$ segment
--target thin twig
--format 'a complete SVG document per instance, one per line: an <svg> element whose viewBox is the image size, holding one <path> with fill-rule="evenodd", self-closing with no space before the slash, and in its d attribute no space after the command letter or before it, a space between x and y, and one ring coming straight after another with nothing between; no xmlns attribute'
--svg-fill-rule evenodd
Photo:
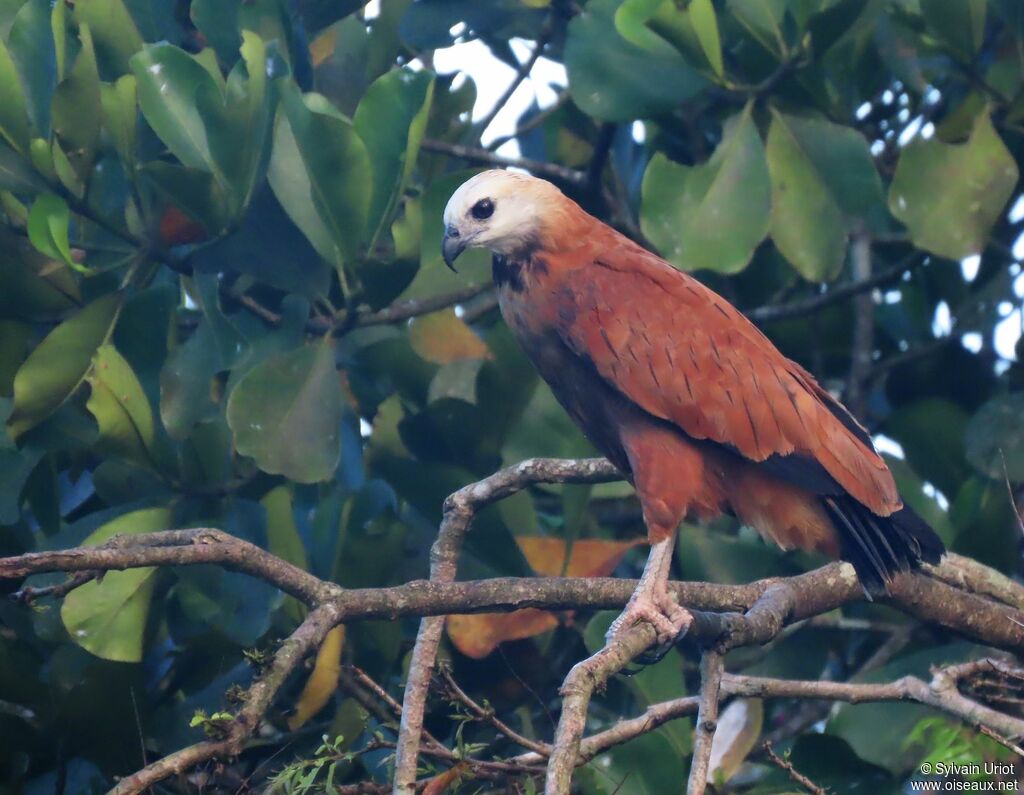
<svg viewBox="0 0 1024 795"><path fill-rule="evenodd" d="M519 168L530 172L534 175L573 185L585 185L587 177L585 172L552 163L525 158L501 156L484 148L446 142L433 139L423 139L422 150L444 154L470 162L490 165L499 168Z"/></svg>
<svg viewBox="0 0 1024 795"><path fill-rule="evenodd" d="M465 706L480 720L489 724L499 732L517 744L546 758L550 753L550 746L542 742L536 741L526 737L517 732L497 717L493 708L485 708L474 700L458 685L447 666L440 666L439 672L450 694Z"/></svg>
<svg viewBox="0 0 1024 795"><path fill-rule="evenodd" d="M512 133L497 137L486 146L487 150L494 152L510 141L518 138L535 129L542 124L569 101L570 97L568 90L562 90L557 96L554 102L540 110L529 119L518 126Z"/></svg>
<svg viewBox="0 0 1024 795"><path fill-rule="evenodd" d="M550 15L544 23L534 48L527 60L520 65L512 81L495 103L490 112L482 119L473 125L477 134L482 135L509 101L522 83L530 74L545 48L552 28L552 20Z"/></svg>
<svg viewBox="0 0 1024 795"><path fill-rule="evenodd" d="M880 271L866 278L860 278L831 289L811 298L803 299L780 305L767 305L755 308L745 312L748 318L757 323L762 323L805 316L893 281L923 262L923 255L915 252L895 265Z"/></svg>
<svg viewBox="0 0 1024 795"><path fill-rule="evenodd" d="M796 770L792 763L787 759L783 759L776 754L770 741L765 741L761 747L771 762L787 773L791 780L807 790L812 795L827 795L827 791Z"/></svg>

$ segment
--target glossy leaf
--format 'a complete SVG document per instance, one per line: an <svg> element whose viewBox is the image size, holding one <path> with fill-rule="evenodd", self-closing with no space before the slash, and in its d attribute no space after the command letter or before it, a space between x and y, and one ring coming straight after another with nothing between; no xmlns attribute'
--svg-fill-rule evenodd
<svg viewBox="0 0 1024 795"><path fill-rule="evenodd" d="M916 139L903 149L889 193L889 206L894 216L906 225L915 245L944 257L960 259L982 251L992 228L1013 192L1019 173L1017 164L997 133L988 114L981 113L968 140L960 144L949 144L934 138L928 140Z"/></svg>
<svg viewBox="0 0 1024 795"><path fill-rule="evenodd" d="M282 474L297 482L310 483L328 479L333 473L340 456L340 427L343 406L340 385L334 363L333 347L327 342L314 343L271 358L251 370L233 390L228 403L228 418L239 453L253 457L262 470L272 474Z"/></svg>
<svg viewBox="0 0 1024 795"><path fill-rule="evenodd" d="M102 84L101 89L101 103L103 111L104 126L113 139L119 156L129 174L134 170L137 129L137 86L135 76L127 73L121 77L113 84Z"/></svg>
<svg viewBox="0 0 1024 795"><path fill-rule="evenodd" d="M154 456L155 432L151 407L138 379L128 363L114 347L108 344L100 347L94 357L91 370L87 378L92 391L86 406L95 418L99 428L99 446L111 455L127 458L147 466L157 468Z"/></svg>
<svg viewBox="0 0 1024 795"><path fill-rule="evenodd" d="M7 45L21 79L29 117L38 136L48 137L51 130L51 106L57 81L56 58L53 34L51 28L51 3L47 0L29 0L21 6L13 21ZM53 15L58 13L59 4L53 7Z"/></svg>
<svg viewBox="0 0 1024 795"><path fill-rule="evenodd" d="M16 151L26 154L28 150L30 131L27 107L19 76L9 51L0 39L0 136Z"/></svg>
<svg viewBox="0 0 1024 795"><path fill-rule="evenodd" d="M999 480L1008 479L1013 482L1024 481L1024 398L1018 393L995 398L984 405L970 420L965 430L965 451L968 461L978 470L989 477Z"/></svg>
<svg viewBox="0 0 1024 795"><path fill-rule="evenodd" d="M101 581L92 581L74 590L65 598L60 611L62 620L74 642L91 653L104 659L125 662L138 662L142 658L144 633L157 571L153 566L119 571L107 572ZM104 525L85 540L84 545L98 545L117 535L134 535L167 529L171 521L171 512L165 508L154 508L128 513Z"/></svg>
<svg viewBox="0 0 1024 795"><path fill-rule="evenodd" d="M139 106L147 122L168 148L185 166L210 171L222 184L227 182L211 151L208 126L220 122L219 118L206 116L202 111L217 107L223 103L220 88L207 70L194 58L182 50L166 43L148 46L132 57L130 62L137 84Z"/></svg>
<svg viewBox="0 0 1024 795"><path fill-rule="evenodd" d="M91 170L99 140L102 116L99 74L89 26L83 23L79 26L80 50L66 77L56 88L53 99L52 114L53 130L78 178L83 181Z"/></svg>
<svg viewBox="0 0 1024 795"><path fill-rule="evenodd" d="M582 110L602 120L619 121L650 117L668 112L700 91L705 85L704 79L686 63L674 48L651 31L644 47L623 39L615 28L614 15L621 0L593 0L570 22L565 51L565 63L569 76L569 89L574 100ZM658 80L651 79L650 75L658 75Z"/></svg>
<svg viewBox="0 0 1024 795"><path fill-rule="evenodd" d="M268 175L275 194L292 221L300 228L321 256L336 267L356 259L369 211L371 170L367 148L350 123L332 110L323 98L316 95L302 96L294 86L286 83L281 86L281 109L278 114Z"/></svg>
<svg viewBox="0 0 1024 795"><path fill-rule="evenodd" d="M366 146L370 158L373 187L372 197L368 213L367 239L377 238L382 227L390 223L392 215L412 173L430 110L434 88L433 76L426 72L413 72L405 69L390 71L373 83L367 90L357 109L353 120L354 128Z"/></svg>
<svg viewBox="0 0 1024 795"><path fill-rule="evenodd" d="M767 139L767 155L772 184L772 212L771 235L779 250L806 279L817 281L829 280L837 274L846 252L848 233L854 226L878 224L882 206L880 180L869 155L866 141L853 130L815 118L799 118L774 111Z"/></svg>
<svg viewBox="0 0 1024 795"><path fill-rule="evenodd" d="M59 325L36 347L17 373L14 384L15 407L8 421L8 431L15 438L36 425L55 411L73 394L89 372L95 352L108 337L120 303L120 295L110 294L96 300Z"/></svg>
<svg viewBox="0 0 1024 795"><path fill-rule="evenodd" d="M35 248L45 255L80 270L87 270L72 259L69 245L68 228L70 221L70 214L66 201L52 194L44 194L34 201L28 219L28 231L30 240Z"/></svg>
<svg viewBox="0 0 1024 795"><path fill-rule="evenodd" d="M746 267L756 248L767 234L771 209L771 187L764 148L749 109L730 121L721 143L706 164L692 167L677 165L660 153L651 160L645 173L642 191L641 221L644 232L672 264L684 270L708 269L725 273L735 273Z"/></svg>
<svg viewBox="0 0 1024 795"><path fill-rule="evenodd" d="M143 47L143 40L124 0L77 0L74 6L75 16L79 22L89 25L94 37L97 58L103 67L104 78L110 82L130 71L130 58Z"/></svg>
<svg viewBox="0 0 1024 795"><path fill-rule="evenodd" d="M721 77L724 72L721 43L715 10L711 0L692 0L688 8L689 15L694 29L703 50L716 75Z"/></svg>

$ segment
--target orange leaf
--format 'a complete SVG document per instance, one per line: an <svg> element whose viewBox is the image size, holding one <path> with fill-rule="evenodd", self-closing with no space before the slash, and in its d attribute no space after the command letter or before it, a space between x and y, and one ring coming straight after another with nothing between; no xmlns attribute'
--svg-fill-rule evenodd
<svg viewBox="0 0 1024 795"><path fill-rule="evenodd" d="M489 655L502 642L527 638L549 631L558 625L558 619L553 613L535 608L528 608L506 613L491 613L472 615L452 615L447 617L447 631L452 642L461 653L473 659L482 659Z"/></svg>
<svg viewBox="0 0 1024 795"><path fill-rule="evenodd" d="M311 43L309 47L311 60L314 67L318 66L324 61L331 57L334 53L338 36L338 27L332 25L316 37Z"/></svg>
<svg viewBox="0 0 1024 795"><path fill-rule="evenodd" d="M490 358L490 352L486 344L458 317L451 308L417 318L410 327L410 343L415 352L423 359L438 364L447 364L458 360Z"/></svg>
<svg viewBox="0 0 1024 795"><path fill-rule="evenodd" d="M168 205L161 218L159 226L159 236L162 243L169 246L193 243L204 239L208 236L205 228L173 205Z"/></svg>
<svg viewBox="0 0 1024 795"><path fill-rule="evenodd" d="M638 537L627 541L596 539L577 540L572 547L570 559L565 574L571 577L586 577L607 576L613 571L629 549L645 542L644 538ZM519 536L516 541L531 567L540 576L562 576L567 546L563 539L535 536Z"/></svg>
<svg viewBox="0 0 1024 795"><path fill-rule="evenodd" d="M474 659L481 659L489 655L502 642L528 638L553 629L558 625L558 618L553 612L533 608L528 608L506 613L490 613L471 615L452 615L447 618L447 632L452 642L461 653ZM611 573L628 550L646 540L642 537L626 541L591 539L575 541L567 569L567 576L605 576ZM541 576L560 576L568 545L562 539L523 535L516 540L533 570Z"/></svg>
<svg viewBox="0 0 1024 795"><path fill-rule="evenodd" d="M457 763L451 768L443 773L433 778L428 782L423 790L423 795L440 795L470 772L469 764L463 761Z"/></svg>

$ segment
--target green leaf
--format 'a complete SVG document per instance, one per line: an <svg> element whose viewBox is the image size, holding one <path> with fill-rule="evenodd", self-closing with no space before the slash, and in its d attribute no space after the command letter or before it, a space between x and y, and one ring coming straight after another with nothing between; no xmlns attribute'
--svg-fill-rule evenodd
<svg viewBox="0 0 1024 795"><path fill-rule="evenodd" d="M31 135L26 102L18 73L9 51L0 39L0 136L15 150L26 155Z"/></svg>
<svg viewBox="0 0 1024 795"><path fill-rule="evenodd" d="M692 24L703 51L716 74L720 77L724 74L720 36L714 8L711 0L692 0L688 9Z"/></svg>
<svg viewBox="0 0 1024 795"><path fill-rule="evenodd" d="M37 250L48 257L62 262L82 272L88 270L71 258L68 233L70 218L69 208L63 199L53 194L40 195L33 203L28 217L28 232L30 241Z"/></svg>
<svg viewBox="0 0 1024 795"><path fill-rule="evenodd" d="M79 22L87 24L93 33L97 58L103 68L105 79L114 80L130 71L130 58L143 47L143 40L130 13L123 0L76 0L74 7L75 16Z"/></svg>
<svg viewBox="0 0 1024 795"><path fill-rule="evenodd" d="M666 737L668 726L612 748L583 768L581 778L589 779L591 786L587 791L599 795L662 795L679 790L686 777L681 756Z"/></svg>
<svg viewBox="0 0 1024 795"><path fill-rule="evenodd" d="M968 423L965 433L965 450L968 461L978 470L989 477L1000 480L1008 479L1014 482L1024 481L1024 395L1016 393L996 397L981 407Z"/></svg>
<svg viewBox="0 0 1024 795"><path fill-rule="evenodd" d="M143 182L153 187L165 200L179 208L205 228L212 236L223 230L230 217L227 198L221 186L208 171L162 161L155 161L142 165L137 171Z"/></svg>
<svg viewBox="0 0 1024 795"><path fill-rule="evenodd" d="M354 128L366 146L370 159L373 182L373 193L368 216L368 240L376 239L384 225L389 224L413 170L431 107L434 87L433 75L426 72L413 72L407 69L388 71L368 88L356 111L353 121Z"/></svg>
<svg viewBox="0 0 1024 795"><path fill-rule="evenodd" d="M113 293L97 299L52 330L33 351L17 373L14 383L15 407L8 421L8 431L14 439L56 411L73 394L88 373L96 350L108 337L120 304L120 295Z"/></svg>
<svg viewBox="0 0 1024 795"><path fill-rule="evenodd" d="M350 123L334 111L323 97L313 94L303 97L292 82L281 83L281 109L278 114L268 176L275 195L291 219L304 233L321 256L336 267L357 258L370 204L371 168L367 148Z"/></svg>
<svg viewBox="0 0 1024 795"><path fill-rule="evenodd" d="M146 121L171 152L186 166L209 171L224 185L226 180L211 151L208 127L221 122L219 114L211 115L209 109L224 105L220 87L207 70L193 57L179 48L164 42L148 46L133 56L130 63L137 82L139 104Z"/></svg>
<svg viewBox="0 0 1024 795"><path fill-rule="evenodd" d="M749 107L728 122L721 143L705 165L690 167L675 164L659 152L653 157L645 173L642 188L641 223L644 232L671 263L683 270L708 269L723 273L736 273L747 266L755 250L768 232L771 209L771 185L764 149Z"/></svg>
<svg viewBox="0 0 1024 795"><path fill-rule="evenodd" d="M569 24L564 60L569 77L569 90L574 102L587 114L609 121L626 121L657 116L671 111L703 89L707 83L668 43L650 31L645 47L622 38L615 26L615 13L622 0L592 0Z"/></svg>
<svg viewBox="0 0 1024 795"><path fill-rule="evenodd" d="M69 593L61 606L61 619L74 642L91 653L104 659L125 662L141 661L146 622L157 571L153 566L122 571L107 572L101 581L91 581ZM83 546L98 545L117 535L132 535L166 530L171 520L171 511L165 508L153 508L128 513L106 524L85 539Z"/></svg>
<svg viewBox="0 0 1024 795"><path fill-rule="evenodd" d="M981 113L969 138L963 144L948 144L933 138L928 140L916 139L905 148L900 157L889 193L889 207L894 216L906 225L915 245L941 256L958 260L983 250L993 227L1014 190L1019 174L1017 164L994 128L988 113Z"/></svg>
<svg viewBox="0 0 1024 795"><path fill-rule="evenodd" d="M920 0L920 9L929 29L964 62L970 62L981 47L985 31L986 13L986 0L959 0L952 2L945 0Z"/></svg>
<svg viewBox="0 0 1024 795"><path fill-rule="evenodd" d="M342 396L331 343L328 339L271 358L253 368L232 391L228 404L227 414L238 452L254 458L261 469L272 474L281 474L296 482L311 483L325 480L331 477L340 457L340 427L343 410Z"/></svg>
<svg viewBox="0 0 1024 795"><path fill-rule="evenodd" d="M459 273L454 273L444 264L441 253L443 230L442 216L445 205L452 194L463 182L479 172L478 170L463 170L444 175L433 180L427 187L422 203L422 231L419 249L420 267L412 282L401 295L402 300L432 295L459 289L469 283L485 283L491 279L490 255L482 249L468 250L459 260Z"/></svg>
<svg viewBox="0 0 1024 795"><path fill-rule="evenodd" d="M786 10L787 0L728 0L727 5L728 12L768 51L780 57L785 54L787 47L781 31L781 26Z"/></svg>
<svg viewBox="0 0 1024 795"><path fill-rule="evenodd" d="M772 213L771 234L778 249L805 278L814 281L828 280L838 273L845 255L852 216L863 216L873 195L880 200L880 182L869 157L866 142L854 131L822 120L797 118L774 111L767 141L767 155L772 184Z"/></svg>
<svg viewBox="0 0 1024 795"><path fill-rule="evenodd" d="M48 138L50 131L51 104L57 80L54 39L51 29L51 5L49 0L27 0L18 12L12 24L7 44L12 58L20 75L27 105L27 110L37 135ZM53 14L66 6L55 4Z"/></svg>
<svg viewBox="0 0 1024 795"><path fill-rule="evenodd" d="M129 74L121 77L113 84L102 84L101 89L101 102L103 113L104 125L113 140L119 156L128 174L133 174L135 169L135 145L137 129L137 84L134 76Z"/></svg>
<svg viewBox="0 0 1024 795"><path fill-rule="evenodd" d="M971 473L966 461L964 446L968 417L960 406L945 398L929 397L900 407L885 421L885 432L903 445L907 461L919 475L951 498Z"/></svg>
<svg viewBox="0 0 1024 795"><path fill-rule="evenodd" d="M309 571L309 562L305 547L296 525L293 510L293 497L291 488L286 485L280 485L268 492L260 501L266 512L268 548L271 553L288 562L304 570ZM293 597L287 596L283 606L294 620L301 621L307 612L303 604Z"/></svg>
<svg viewBox="0 0 1024 795"><path fill-rule="evenodd" d="M86 407L94 416L99 427L98 446L104 453L133 460L145 466L158 468L153 453L155 438L154 423L151 408L139 381L128 363L112 345L107 344L100 347L95 354L91 371L87 378L92 391Z"/></svg>
<svg viewBox="0 0 1024 795"><path fill-rule="evenodd" d="M85 181L91 170L100 135L102 115L99 75L89 26L83 23L79 28L81 48L67 76L57 87L53 97L52 114L53 130L79 179Z"/></svg>
<svg viewBox="0 0 1024 795"><path fill-rule="evenodd" d="M33 193L44 189L45 185L25 159L4 144L0 142L0 189L8 190L21 194Z"/></svg>
<svg viewBox="0 0 1024 795"><path fill-rule="evenodd" d="M267 47L261 37L246 29L242 32L241 61L231 70L226 85L226 104L224 121L209 128L210 142L214 156L221 164L233 189L237 210L247 209L257 183L261 179L260 168L265 161L273 118L267 82Z"/></svg>

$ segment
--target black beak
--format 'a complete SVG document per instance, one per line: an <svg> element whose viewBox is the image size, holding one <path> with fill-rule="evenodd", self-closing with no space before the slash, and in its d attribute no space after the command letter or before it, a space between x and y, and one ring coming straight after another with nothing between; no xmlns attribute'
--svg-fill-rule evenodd
<svg viewBox="0 0 1024 795"><path fill-rule="evenodd" d="M453 226L448 226L445 231L442 246L442 253L445 264L455 273L454 262L466 247L465 241L461 238L458 230Z"/></svg>

